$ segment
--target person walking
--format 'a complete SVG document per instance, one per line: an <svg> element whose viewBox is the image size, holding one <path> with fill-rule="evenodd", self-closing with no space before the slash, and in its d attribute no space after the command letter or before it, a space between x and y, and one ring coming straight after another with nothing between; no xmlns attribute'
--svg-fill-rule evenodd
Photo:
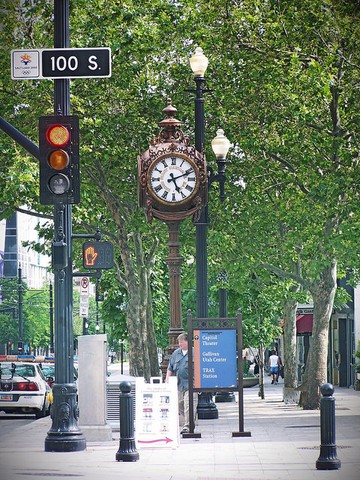
<svg viewBox="0 0 360 480"><path fill-rule="evenodd" d="M284 378L284 365L280 356L281 355L278 355L279 359L279 365L278 372L276 380L277 384L280 376L283 380Z"/></svg>
<svg viewBox="0 0 360 480"><path fill-rule="evenodd" d="M275 350L274 349L269 357L268 361L268 365L272 379L271 384L277 384L278 382L278 375L280 364L280 360L278 355L277 355Z"/></svg>
<svg viewBox="0 0 360 480"><path fill-rule="evenodd" d="M165 382L167 382L170 376L176 375L177 379L179 410L180 419L185 419L180 433L188 433L190 429L189 400L189 387L188 364L188 337L187 333L183 332L176 338L180 347L173 352L170 358L167 370ZM194 416L195 418L196 409L194 405Z"/></svg>

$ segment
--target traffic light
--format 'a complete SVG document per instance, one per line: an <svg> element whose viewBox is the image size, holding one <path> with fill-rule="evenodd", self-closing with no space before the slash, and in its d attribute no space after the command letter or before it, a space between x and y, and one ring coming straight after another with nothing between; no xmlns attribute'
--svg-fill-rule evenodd
<svg viewBox="0 0 360 480"><path fill-rule="evenodd" d="M59 203L70 204L75 204L80 202L80 183L79 160L79 118L76 116L44 116L39 118L39 140L40 162L40 203L46 205Z"/></svg>

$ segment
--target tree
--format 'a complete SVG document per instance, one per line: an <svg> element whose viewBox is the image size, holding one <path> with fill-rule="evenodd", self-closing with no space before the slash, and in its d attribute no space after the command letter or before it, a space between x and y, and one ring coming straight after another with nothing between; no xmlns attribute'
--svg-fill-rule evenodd
<svg viewBox="0 0 360 480"><path fill-rule="evenodd" d="M207 75L211 92L207 93L205 115L207 136L222 123L227 135L236 145L227 169L229 202L220 211L232 220L216 222L213 207L209 241L225 232L222 248L224 252L222 269L231 271L234 256L226 255L227 246L235 247L238 265L250 258L258 276L267 268L275 277L287 279L289 289L297 284L314 296L314 337L311 369L318 373L310 378L305 373L308 393L302 404L307 408L317 408L319 399L318 385L327 378L323 357L335 288L336 274L359 264L355 240L359 234L358 191L359 176L357 143L359 119L357 76L359 61L358 8L356 3L337 0L272 1L246 0L241 2L205 1L123 1L120 7L116 2L80 0L71 6L71 44L78 47L108 45L113 51L113 75L111 79L72 81L72 110L81 117L82 203L74 209L75 230L98 223L117 247L117 281L122 291L119 306L125 301L134 373L148 375L148 366L156 368L154 330L151 312L147 310L158 289L152 288L155 251L162 259L166 244L164 230L159 224L147 225L136 205L136 154L146 149L157 128L167 96L171 96L187 132L193 132L193 107L183 91L192 81L187 63L195 45L200 44L210 59ZM1 80L1 113L32 138L36 138L35 117L52 111L52 93L47 82L12 82L6 78ZM15 46L52 47L49 3L39 0L29 8L16 9L11 1L0 33L5 46L0 61L5 72L10 48ZM6 178L0 178L0 199L5 213L25 203L40 211L50 211L36 203L37 164L28 158L24 161L20 148L0 136L2 150L5 154ZM210 278L216 286L219 264L214 260L219 252L210 253ZM213 161L206 141L205 150L210 166ZM240 188L240 176L245 181L246 189ZM301 275L293 266L301 265ZM317 345L316 333L323 339Z"/></svg>
<svg viewBox="0 0 360 480"><path fill-rule="evenodd" d="M359 37L350 26L358 15L356 7L345 2L302 2L301 6L293 2L271 2L265 5L258 2L243 2L222 7L212 2L211 8L218 8L223 21L218 23L211 35L208 48L212 49L217 37L226 38L231 55L232 74L230 78L223 76L223 103L227 105L236 103L235 95L241 94L243 101L231 122L241 136L239 143L244 154L240 170L246 184L242 206L237 205L237 213L249 208L252 225L257 218L260 227L257 231L255 249L259 252L259 244L262 240L261 254L266 260L262 265L281 278L290 278L312 294L314 305L314 325L312 345L304 383L302 403L305 408L318 408L320 398L319 386L326 381L326 367L328 331L336 287L337 267L351 267L358 264L353 234L359 230L359 219L357 212L358 193L354 183L359 174L358 164L359 158L356 121L358 115L356 81ZM224 70L230 59L217 53L217 67ZM257 210L246 201L247 196L252 200L261 198L261 208ZM293 262L300 263L302 268L301 276L291 268ZM273 226L269 224L268 218L276 220ZM280 224L285 231L280 236ZM278 243L280 239L283 243L280 250ZM245 240L238 235L239 243ZM249 227L244 230L249 235Z"/></svg>

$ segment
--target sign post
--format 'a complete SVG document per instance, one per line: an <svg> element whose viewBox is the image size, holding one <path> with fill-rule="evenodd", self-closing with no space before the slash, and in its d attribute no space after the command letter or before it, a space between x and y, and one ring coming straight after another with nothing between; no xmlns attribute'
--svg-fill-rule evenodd
<svg viewBox="0 0 360 480"><path fill-rule="evenodd" d="M232 432L232 437L243 437L251 436L251 432L244 431L243 390L242 328L242 317L239 311L237 317L217 318L193 318L189 310L187 319L189 340L193 339L194 346L188 350L189 360L189 379L193 378L193 382L189 381L189 395L191 399L194 392L229 392L238 391L239 416L239 428L237 432ZM194 438L202 435L198 433L194 433L193 406L190 401L190 432L183 434L183 438Z"/></svg>
<svg viewBox="0 0 360 480"><path fill-rule="evenodd" d="M231 330L194 330L193 339L194 337L194 388L209 388L216 392L220 388L236 388L237 384L236 338L236 329Z"/></svg>

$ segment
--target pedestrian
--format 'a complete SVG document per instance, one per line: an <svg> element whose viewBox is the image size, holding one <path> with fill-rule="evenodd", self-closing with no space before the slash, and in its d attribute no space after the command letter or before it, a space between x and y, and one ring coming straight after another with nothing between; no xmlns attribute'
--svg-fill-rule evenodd
<svg viewBox="0 0 360 480"><path fill-rule="evenodd" d="M279 378L280 376L283 380L284 378L284 365L280 356L281 355L278 355L279 359L279 365L277 377L276 382L278 383Z"/></svg>
<svg viewBox="0 0 360 480"><path fill-rule="evenodd" d="M257 355L254 359L255 364L254 369L254 375L259 375L259 358Z"/></svg>
<svg viewBox="0 0 360 480"><path fill-rule="evenodd" d="M279 356L277 355L275 350L274 349L269 357L268 362L268 367L269 367L272 378L271 384L277 384L278 382L278 375L280 363Z"/></svg>
<svg viewBox="0 0 360 480"><path fill-rule="evenodd" d="M189 387L188 364L188 336L186 332L182 332L177 338L177 341L180 347L173 352L170 358L167 370L165 382L167 382L170 376L176 375L177 379L179 410L180 419L185 419L180 433L188 433L190 429L189 400ZM194 404L194 416L195 418L196 409Z"/></svg>

